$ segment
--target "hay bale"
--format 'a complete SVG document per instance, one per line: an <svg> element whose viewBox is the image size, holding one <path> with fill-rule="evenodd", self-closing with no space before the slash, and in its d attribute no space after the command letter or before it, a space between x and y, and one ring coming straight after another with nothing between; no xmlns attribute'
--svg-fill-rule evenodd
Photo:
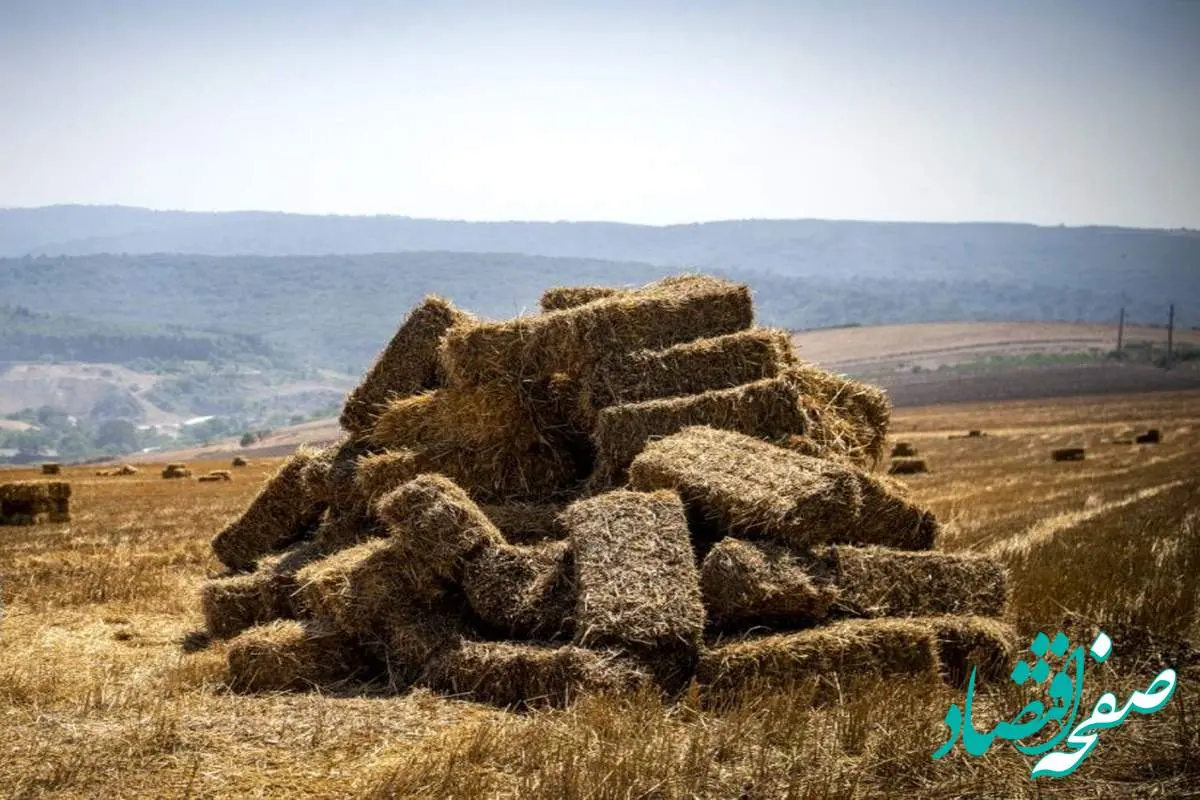
<svg viewBox="0 0 1200 800"><path fill-rule="evenodd" d="M932 513L908 499L899 483L863 472L856 472L863 498L862 509L853 534L849 540L852 544L885 546L905 550L928 550L934 547L941 532L941 525Z"/></svg>
<svg viewBox="0 0 1200 800"><path fill-rule="evenodd" d="M61 465L57 463L43 463L41 466L42 475L57 475L61 473Z"/></svg>
<svg viewBox="0 0 1200 800"><path fill-rule="evenodd" d="M215 470L198 477L197 481L204 482L228 482L232 480L232 474L227 470Z"/></svg>
<svg viewBox="0 0 1200 800"><path fill-rule="evenodd" d="M138 474L138 469L128 464L122 464L115 469L113 474L119 476L128 476Z"/></svg>
<svg viewBox="0 0 1200 800"><path fill-rule="evenodd" d="M192 472L185 464L179 463L172 463L166 465L160 474L163 479L187 479L192 477Z"/></svg>
<svg viewBox="0 0 1200 800"><path fill-rule="evenodd" d="M303 470L313 457L313 453L304 447L287 459L266 483L241 516L230 523L213 539L212 548L217 558L230 569L244 571L252 567L258 558L274 550L278 550L310 535L319 522L324 506L321 502L308 496L303 478Z"/></svg>
<svg viewBox="0 0 1200 800"><path fill-rule="evenodd" d="M678 491L691 512L692 519L712 526L722 535L772 536L799 545L856 539L863 504L860 478L847 466L805 456L738 433L706 427L692 427L650 444L634 461L630 471L630 486L643 491L670 489Z"/></svg>
<svg viewBox="0 0 1200 800"><path fill-rule="evenodd" d="M465 620L462 609L448 599L430 602L399 599L376 624L377 636L367 641L370 648L379 650L386 665L392 686L397 689L405 687L418 680L430 666L430 662L443 652L453 648L476 633Z"/></svg>
<svg viewBox="0 0 1200 800"><path fill-rule="evenodd" d="M441 339L453 325L469 323L471 317L441 298L429 296L411 312L367 373L362 382L348 397L339 420L342 427L353 434L364 434L368 432L388 401L393 398L416 394L440 385L437 352Z"/></svg>
<svg viewBox="0 0 1200 800"><path fill-rule="evenodd" d="M456 481L474 497L487 501L540 500L568 491L582 479L578 462L547 434L520 394L504 386L491 385L482 387L446 388L392 402L380 417L371 436L373 443L389 450L409 450L421 472L438 472Z"/></svg>
<svg viewBox="0 0 1200 800"><path fill-rule="evenodd" d="M310 623L306 625L294 620L281 620L254 627L243 632L230 642L227 652L229 686L233 691L246 693L299 691L334 687L351 679L362 666L362 660L352 640L342 634Z"/></svg>
<svg viewBox="0 0 1200 800"><path fill-rule="evenodd" d="M926 460L918 458L894 458L889 466L888 475L903 475L922 474L928 472Z"/></svg>
<svg viewBox="0 0 1200 800"><path fill-rule="evenodd" d="M1083 461L1085 458L1085 448L1059 448L1052 451L1052 460L1056 462L1066 462Z"/></svg>
<svg viewBox="0 0 1200 800"><path fill-rule="evenodd" d="M891 458L908 458L915 457L919 454L917 450L910 442L904 441L900 441L895 444L891 452Z"/></svg>
<svg viewBox="0 0 1200 800"><path fill-rule="evenodd" d="M389 527L391 535L412 562L440 578L456 584L461 582L462 568L468 560L483 549L504 544L504 538L462 488L445 476L425 473L381 498L375 506L379 518Z"/></svg>
<svg viewBox="0 0 1200 800"><path fill-rule="evenodd" d="M913 620L931 628L935 635L942 675L952 685L962 687L968 682L972 669L976 670L976 683L998 682L1007 678L1022 647L1016 630L1010 625L998 619L979 616L939 616Z"/></svg>
<svg viewBox="0 0 1200 800"><path fill-rule="evenodd" d="M607 353L666 347L682 342L744 330L753 324L753 308L748 288L715 278L696 275L658 282L636 290L619 292L578 306L498 323L456 325L447 332L441 355L442 363L453 385L464 386L498 383L516 386L546 378L559 371L574 376L585 374L589 366Z"/></svg>
<svg viewBox="0 0 1200 800"><path fill-rule="evenodd" d="M372 445L366 437L361 438L349 438L337 445L326 474L326 488L329 506L332 513L350 517L365 517L370 515L370 497L359 491L358 472L363 459L378 452L377 448Z"/></svg>
<svg viewBox="0 0 1200 800"><path fill-rule="evenodd" d="M640 652L694 654L705 626L705 614L683 506L674 492L643 493L620 490L573 503L560 515L574 551L576 594L574 643L584 646L613 647Z"/></svg>
<svg viewBox="0 0 1200 800"><path fill-rule="evenodd" d="M796 628L817 624L824 619L838 595L837 588L824 576L811 574L811 561L782 544L771 542L749 542L727 537L717 544L705 557L700 572L700 584L709 622L715 629L726 630L753 625Z"/></svg>
<svg viewBox="0 0 1200 800"><path fill-rule="evenodd" d="M646 673L617 653L601 651L572 646L550 646L520 643L465 641L458 647L446 650L432 660L422 682L437 691L480 702L485 702L504 707L529 707L562 706L584 693L630 692L649 686L651 681Z"/></svg>
<svg viewBox="0 0 1200 800"><path fill-rule="evenodd" d="M979 438L985 436L985 433L981 430L973 429L968 431L967 438Z"/></svg>
<svg viewBox="0 0 1200 800"><path fill-rule="evenodd" d="M627 467L650 440L671 435L689 426L705 425L764 439L779 439L792 434L804 434L812 424L795 383L782 377L758 381L729 389L716 390L694 395L611 406L600 411L592 437L596 450L596 466L589 485L595 489L619 485L624 479Z"/></svg>
<svg viewBox="0 0 1200 800"><path fill-rule="evenodd" d="M262 559L253 573L209 580L202 586L200 596L208 633L215 638L222 639L229 638L251 627L280 619L294 619L298 610L294 596L297 589L296 573L318 555L311 543L304 543L280 555Z"/></svg>
<svg viewBox="0 0 1200 800"><path fill-rule="evenodd" d="M803 432L830 453L844 455L860 465L875 464L882 455L890 422L891 408L885 392L880 388L829 372L811 364L799 362L786 368L780 377L791 382L803 398L810 418L813 422L812 430Z"/></svg>
<svg viewBox="0 0 1200 800"><path fill-rule="evenodd" d="M40 481L0 482L0 525L31 525L47 523L63 523L71 521L69 503L72 491L70 483L63 481L46 482Z"/></svg>
<svg viewBox="0 0 1200 800"><path fill-rule="evenodd" d="M1146 432L1135 437L1135 444L1157 444L1161 442L1161 431L1155 427Z"/></svg>
<svg viewBox="0 0 1200 800"><path fill-rule="evenodd" d="M713 694L749 689L783 690L812 680L822 689L840 692L855 679L907 676L936 678L939 666L935 636L930 626L909 620L890 619L843 621L794 633L778 634L732 642L702 653L695 678Z"/></svg>
<svg viewBox="0 0 1200 800"><path fill-rule="evenodd" d="M481 504L480 508L489 519L501 532L505 540L511 544L532 544L543 541L564 539L566 532L558 518L566 504L506 503L504 504Z"/></svg>
<svg viewBox="0 0 1200 800"><path fill-rule="evenodd" d="M539 304L542 311L548 312L572 308L620 293L621 289L599 286L566 286L547 289L541 296Z"/></svg>
<svg viewBox="0 0 1200 800"><path fill-rule="evenodd" d="M414 478L423 471L416 451L402 448L364 456L358 459L353 480L353 490L367 505L368 511L381 498Z"/></svg>
<svg viewBox="0 0 1200 800"><path fill-rule="evenodd" d="M400 604L437 601L442 596L442 589L419 564L409 558L403 545L395 538L371 540L308 563L296 574L297 601L306 614L322 620L333 628L358 637L367 637L381 634L379 626L392 608Z"/></svg>
<svg viewBox="0 0 1200 800"><path fill-rule="evenodd" d="M796 363L790 336L785 330L753 329L679 344L662 350L638 350L627 353L613 353L598 362L584 380L579 402L584 411L593 416L601 408L622 403L631 403L730 388L776 376L787 366Z"/></svg>
<svg viewBox="0 0 1200 800"><path fill-rule="evenodd" d="M329 555L373 539L386 536L387 532L377 520L364 514L339 512L330 507L326 512L313 534L313 543L322 554Z"/></svg>
<svg viewBox="0 0 1200 800"><path fill-rule="evenodd" d="M468 603L480 620L501 638L550 640L572 633L575 599L573 551L568 541L552 541L530 546L500 545L489 547L472 557L463 570L462 587Z"/></svg>
<svg viewBox="0 0 1200 800"><path fill-rule="evenodd" d="M231 466L236 468L240 468L249 466L250 462L245 458L241 456L236 456L232 459Z"/></svg>
<svg viewBox="0 0 1200 800"><path fill-rule="evenodd" d="M1007 574L1000 560L983 556L932 551L910 552L874 547L865 548L833 547L817 555L817 564L807 567L810 571L831 576L839 590L831 614L864 617L893 616L965 615L999 616L1003 614L1007 600Z"/></svg>

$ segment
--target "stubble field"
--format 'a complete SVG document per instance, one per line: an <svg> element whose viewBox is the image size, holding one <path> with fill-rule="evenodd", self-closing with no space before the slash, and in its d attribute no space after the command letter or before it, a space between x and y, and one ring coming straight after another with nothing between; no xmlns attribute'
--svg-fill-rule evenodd
<svg viewBox="0 0 1200 800"><path fill-rule="evenodd" d="M225 483L162 480L149 464L130 477L96 477L94 468L70 468L73 520L69 525L0 528L0 569L4 607L0 632L0 797L67 796L94 797L333 796L590 798L935 796L1175 796L1200 793L1200 655L1189 645L1200 639L1200 391L909 409L895 413L892 439L912 442L932 472L903 479L946 525L942 549L987 551L1003 557L1011 570L1010 616L1026 637L1063 628L1081 642L1100 625L1117 643L1112 660L1089 670L1084 701L1111 690L1123 699L1168 666L1178 669L1180 684L1167 709L1104 733L1096 751L1073 776L1059 781L1029 779L1031 761L1001 742L985 757L930 758L945 736L942 718L949 703L964 701L961 687L894 681L866 686L815 709L804 690L750 692L727 707L703 710L690 694L670 704L652 696L583 698L565 710L515 714L418 691L402 698L376 696L369 687L344 696L238 696L225 689L223 647L200 642L199 585L220 568L207 549L210 538L242 508L279 461L258 461ZM978 697L977 720L1011 717L1027 698L1008 683ZM1083 462L1052 463L1051 448L1086 446ZM1163 429L1158 445L1117 444L1152 426ZM0 472L0 480L44 479L27 470ZM227 467L224 461L192 465L201 470ZM987 436L949 438L979 428Z"/></svg>

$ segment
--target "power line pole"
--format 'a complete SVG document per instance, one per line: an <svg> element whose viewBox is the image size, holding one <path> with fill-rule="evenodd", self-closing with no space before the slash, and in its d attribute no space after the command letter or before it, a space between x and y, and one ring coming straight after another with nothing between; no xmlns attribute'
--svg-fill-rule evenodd
<svg viewBox="0 0 1200 800"><path fill-rule="evenodd" d="M1173 338L1174 316L1174 305L1170 303L1169 310L1169 316L1167 334L1166 368L1169 370L1172 366L1173 360Z"/></svg>
<svg viewBox="0 0 1200 800"><path fill-rule="evenodd" d="M1123 347L1123 333L1125 317L1125 311L1124 307L1121 307L1120 312L1116 350L1119 358L1121 356Z"/></svg>

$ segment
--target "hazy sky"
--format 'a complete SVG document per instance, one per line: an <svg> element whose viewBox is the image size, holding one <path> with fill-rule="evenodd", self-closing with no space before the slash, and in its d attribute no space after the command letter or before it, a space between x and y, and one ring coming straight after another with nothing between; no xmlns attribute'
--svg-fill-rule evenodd
<svg viewBox="0 0 1200 800"><path fill-rule="evenodd" d="M809 217L902 220L989 220L1200 228L1200 0L857 1L411 2L0 0L0 206L107 203L199 210L262 209L325 213L384 213L462 219L598 219L658 223L734 218Z"/></svg>

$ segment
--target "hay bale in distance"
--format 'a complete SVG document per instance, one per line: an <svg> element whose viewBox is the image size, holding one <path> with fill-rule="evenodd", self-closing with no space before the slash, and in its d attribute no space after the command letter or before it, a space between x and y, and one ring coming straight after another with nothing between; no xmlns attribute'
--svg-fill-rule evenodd
<svg viewBox="0 0 1200 800"><path fill-rule="evenodd" d="M888 475L903 475L922 474L928 472L926 460L918 458L894 458L889 466Z"/></svg>
<svg viewBox="0 0 1200 800"><path fill-rule="evenodd" d="M362 382L348 397L339 420L342 428L354 434L364 434L368 432L388 401L393 398L413 395L440 385L437 352L441 339L453 325L469 323L471 317L439 297L429 296L411 312L365 376Z"/></svg>
<svg viewBox="0 0 1200 800"><path fill-rule="evenodd" d="M0 525L31 525L47 523L64 523L70 521L71 484L64 481L45 482L39 481L0 482Z"/></svg>
<svg viewBox="0 0 1200 800"><path fill-rule="evenodd" d="M1085 448L1058 448L1053 450L1051 454L1053 462L1066 462L1083 461L1085 458Z"/></svg>
<svg viewBox="0 0 1200 800"><path fill-rule="evenodd" d="M1161 442L1161 430L1156 428L1152 428L1142 434L1140 434L1135 437L1135 444L1157 444Z"/></svg>
<svg viewBox="0 0 1200 800"><path fill-rule="evenodd" d="M624 480L626 468L650 440L671 435L689 426L705 425L763 439L778 439L789 435L806 433L811 424L795 383L775 377L728 389L710 391L694 395L611 406L600 411L592 437L596 450L596 465L590 485L597 489L618 485Z"/></svg>
<svg viewBox="0 0 1200 800"><path fill-rule="evenodd" d="M332 687L351 679L362 664L354 643L345 635L310 623L306 625L294 620L281 620L254 627L243 632L230 642L227 652L229 685L234 691L243 693L297 691Z"/></svg>
<svg viewBox="0 0 1200 800"><path fill-rule="evenodd" d="M227 482L232 481L232 474L227 470L214 470L200 476L196 479L201 482Z"/></svg>
<svg viewBox="0 0 1200 800"><path fill-rule="evenodd" d="M547 290L542 294L539 304L542 311L547 312L573 308L600 299L612 296L622 291L616 288L597 286L567 286L565 287L554 287Z"/></svg>
<svg viewBox="0 0 1200 800"><path fill-rule="evenodd" d="M694 653L705 626L705 614L683 506L674 492L643 493L620 490L572 503L561 515L574 552L577 599L574 642L582 646L613 647L643 652Z"/></svg>
<svg viewBox="0 0 1200 800"><path fill-rule="evenodd" d="M162 479L187 479L192 477L192 472L185 464L179 463L170 463L165 466L161 473Z"/></svg>
<svg viewBox="0 0 1200 800"><path fill-rule="evenodd" d="M643 491L670 489L678 491L694 517L714 526L720 534L775 537L799 545L854 539L863 504L861 483L849 467L805 456L738 433L705 427L688 427L681 432L652 443L635 459L630 470L630 486Z"/></svg>
<svg viewBox="0 0 1200 800"><path fill-rule="evenodd" d="M716 629L725 630L752 625L777 625L787 627L804 627L822 622L838 595L837 588L824 576L810 574L811 565L783 544L768 541L751 543L727 536L705 556L700 573L701 589L710 624Z"/></svg>
<svg viewBox="0 0 1200 800"><path fill-rule="evenodd" d="M873 677L923 676L933 678L938 675L939 663L934 633L928 625L901 619L845 620L795 633L769 635L725 644L702 654L696 676L698 681L714 694L750 687L780 689L812 681L827 689L844 689L852 680Z"/></svg>
<svg viewBox="0 0 1200 800"><path fill-rule="evenodd" d="M119 476L128 476L138 474L138 469L128 464L122 464L115 469L113 474Z"/></svg>
<svg viewBox="0 0 1200 800"><path fill-rule="evenodd" d="M42 475L59 475L61 472L61 465L57 463L43 463L41 466Z"/></svg>
<svg viewBox="0 0 1200 800"><path fill-rule="evenodd" d="M529 381L545 380L557 372L578 376L584 374L589 366L607 353L649 348L660 348L708 336L717 336L746 329L753 323L753 308L748 288L715 278L696 275L660 281L636 290L618 292L582 305L499 323L456 325L447 333L441 353L442 363L452 383L461 386L499 383L517 386Z"/></svg>
<svg viewBox="0 0 1200 800"><path fill-rule="evenodd" d="M375 506L378 515L391 531L391 535L414 564L420 564L432 574L453 583L459 583L463 566L470 558L483 549L504 544L503 536L470 498L462 488L445 476L425 473L383 497Z"/></svg>
<svg viewBox="0 0 1200 800"><path fill-rule="evenodd" d="M212 548L217 558L230 569L244 571L252 568L256 560L269 552L281 549L309 535L318 525L324 505L308 496L303 479L303 470L314 456L309 450L301 449L291 456L266 483L241 516L230 523L213 539Z"/></svg>
<svg viewBox="0 0 1200 800"><path fill-rule="evenodd" d="M638 350L627 353L614 353L598 362L584 381L579 403L591 414L606 406L701 393L706 391L731 388L763 379L776 377L785 367L796 362L790 336L785 330L752 329L683 343L661 350Z"/></svg>
<svg viewBox="0 0 1200 800"><path fill-rule="evenodd" d="M232 459L231 466L237 468L245 467L249 466L250 462L246 458L242 456L236 456Z"/></svg>
<svg viewBox="0 0 1200 800"><path fill-rule="evenodd" d="M900 441L895 444L891 452L891 458L910 458L915 457L919 454L917 450L910 442L904 441Z"/></svg>
<svg viewBox="0 0 1200 800"><path fill-rule="evenodd" d="M484 549L469 561L463 571L462 588L469 604L479 618L502 638L551 640L572 633L576 600L573 555L568 541L551 541L529 546L499 545Z"/></svg>
<svg viewBox="0 0 1200 800"><path fill-rule="evenodd" d="M253 573L214 579L207 582L201 587L201 604L209 634L218 639L230 638L251 627L280 619L294 619L298 614L294 595L297 588L296 573L317 555L315 548L306 542L281 555L263 559Z"/></svg>
<svg viewBox="0 0 1200 800"><path fill-rule="evenodd" d="M519 643L466 641L434 658L422 682L440 692L505 707L563 706L580 694L598 692L630 692L650 686L650 679L646 673L618 654L568 645L552 646Z"/></svg>

